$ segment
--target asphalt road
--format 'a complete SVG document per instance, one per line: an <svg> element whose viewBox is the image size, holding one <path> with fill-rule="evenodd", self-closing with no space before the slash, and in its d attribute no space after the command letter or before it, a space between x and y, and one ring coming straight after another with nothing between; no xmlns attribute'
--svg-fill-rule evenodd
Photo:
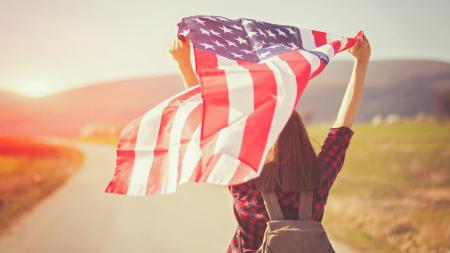
<svg viewBox="0 0 450 253"><path fill-rule="evenodd" d="M206 184L183 184L176 193L160 196L135 197L104 193L103 191L113 174L116 155L114 146L93 144L72 143L86 154L86 160L82 168L60 188L46 198L16 221L8 232L0 238L0 252L5 253L95 253L133 253L156 252L160 253L187 252L204 253L225 252L232 237L236 224L233 217L231 196L225 187ZM354 253L353 251L333 240L333 244L337 253Z"/></svg>

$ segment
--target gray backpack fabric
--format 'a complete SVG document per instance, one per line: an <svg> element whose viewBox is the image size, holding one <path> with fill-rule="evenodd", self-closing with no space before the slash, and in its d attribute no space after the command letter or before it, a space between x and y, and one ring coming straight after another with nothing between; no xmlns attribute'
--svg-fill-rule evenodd
<svg viewBox="0 0 450 253"><path fill-rule="evenodd" d="M300 197L299 220L284 220L284 218L275 192L262 192L263 199L270 219L267 224L262 244L256 253L335 253L335 252L321 223L318 221L311 220L312 214L312 210L313 192L300 192Z"/></svg>

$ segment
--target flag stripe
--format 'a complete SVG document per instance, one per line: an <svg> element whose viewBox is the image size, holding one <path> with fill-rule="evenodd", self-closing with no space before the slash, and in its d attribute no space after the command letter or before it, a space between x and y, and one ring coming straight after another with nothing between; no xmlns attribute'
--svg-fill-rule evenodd
<svg viewBox="0 0 450 253"><path fill-rule="evenodd" d="M202 104L200 104L190 113L183 128L180 142L181 144L179 154L178 167L178 171L177 180L178 184L182 184L183 182L187 182L189 178L192 174L198 162L201 155L200 140L200 131L202 112Z"/></svg>
<svg viewBox="0 0 450 253"><path fill-rule="evenodd" d="M277 86L274 74L267 64L240 62L241 66L247 69L250 73L253 85L254 94L254 106L261 109L248 117L244 130L244 135L239 156L239 159L245 163L245 165L250 166L255 169L260 167L261 159L267 142L274 111L275 111L277 94Z"/></svg>
<svg viewBox="0 0 450 253"><path fill-rule="evenodd" d="M106 188L104 192L132 195L159 195L176 191L178 186L187 182L205 182L224 185L230 185L242 183L259 176L265 163L268 152L275 142L298 103L309 80L322 72L325 67L336 54L353 46L358 36L363 36L362 32L352 38L347 38L309 29L299 28L299 33L292 30L287 26L278 25L246 19L234 20L199 15L185 18L180 22L178 38L191 40L195 70L201 83L173 96L126 125L121 132L117 150L116 168L113 178Z"/></svg>
<svg viewBox="0 0 450 253"><path fill-rule="evenodd" d="M134 171L129 169L134 167L135 161L135 152L137 132L138 132L140 123L142 119L142 115L128 124L121 132L117 148L116 166L115 171L113 178L108 185L105 190L105 192L108 192L120 194L126 194L130 178Z"/></svg>
<svg viewBox="0 0 450 253"><path fill-rule="evenodd" d="M177 97L169 101L167 105L163 109L158 133L153 155L153 162L150 169L149 174L147 188L147 192L152 195L153 194L160 194L161 192L164 181L165 170L167 169L167 165L168 153L170 137L172 137L166 133L170 133L171 129L173 125L174 117L181 104L192 96L198 93L199 88L198 87Z"/></svg>
<svg viewBox="0 0 450 253"><path fill-rule="evenodd" d="M239 65L238 62L218 56L218 68L223 69L225 74L229 101L229 108L228 127L219 133L217 141L214 150L214 154L223 154L212 158L215 164L208 176L207 182L221 184L228 183L229 179L233 176L234 172L239 164L239 155L243 142L244 132L248 117L254 110L253 80L248 70ZM233 157L237 161L230 162ZM228 163L230 167L223 167ZM235 140L232 142L228 141L231 139Z"/></svg>
<svg viewBox="0 0 450 253"><path fill-rule="evenodd" d="M184 106L180 106L177 110L173 120L173 124L169 135L170 137L169 146L166 160L168 164L167 164L164 176L163 192L168 193L176 191L178 180L177 181L178 176L179 156L180 152L182 135L183 131L185 125L189 123L187 121L190 115L196 108L202 104L201 95L197 94L186 100Z"/></svg>
<svg viewBox="0 0 450 253"><path fill-rule="evenodd" d="M200 169L194 171L191 177L191 181L198 182L206 182L210 173L214 166L217 160L213 158L218 135L213 135L213 133L228 125L229 111L229 97L226 77L224 70L218 68L218 62L217 55L199 49L195 49L194 51L196 55L195 57L198 70L200 65L201 66L206 68L198 71L198 74L201 81L203 104L203 109L202 122L208 122L208 127L204 124L202 124L200 140L202 152ZM202 65L204 61L209 63L206 65Z"/></svg>
<svg viewBox="0 0 450 253"><path fill-rule="evenodd" d="M299 28L300 32L303 49L308 50L312 50L316 48L316 44L315 43L313 34L311 30L309 29Z"/></svg>

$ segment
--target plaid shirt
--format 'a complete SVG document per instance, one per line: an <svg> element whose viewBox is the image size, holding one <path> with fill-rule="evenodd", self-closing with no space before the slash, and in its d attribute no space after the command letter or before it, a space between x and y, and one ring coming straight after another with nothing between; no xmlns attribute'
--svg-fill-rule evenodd
<svg viewBox="0 0 450 253"><path fill-rule="evenodd" d="M233 197L233 209L238 225L235 233L228 248L227 253L231 253L238 252L238 239L237 234L239 229L241 238L242 248L244 253L254 252L260 247L266 227L266 223L269 219L260 191L259 192L250 181L248 182L228 187ZM318 221L322 221L323 214L329 191L343 165L346 151L353 133L351 129L347 127L341 127L337 128L330 128L318 156L319 162L323 169L320 186L313 191L313 202L312 219ZM299 197L299 192L283 192L278 188L276 191L281 208L285 219L298 219Z"/></svg>

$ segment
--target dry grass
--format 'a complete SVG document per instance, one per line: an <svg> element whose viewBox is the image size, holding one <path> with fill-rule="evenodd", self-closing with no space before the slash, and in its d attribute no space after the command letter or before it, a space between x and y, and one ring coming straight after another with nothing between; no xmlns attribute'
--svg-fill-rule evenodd
<svg viewBox="0 0 450 253"><path fill-rule="evenodd" d="M364 252L382 253L393 252L406 252L410 253L423 252L429 253L440 252L450 252L450 123L406 123L390 126L373 127L368 125L360 125L353 127L355 133L348 151L345 164L330 193L323 221L326 227L334 237L350 244ZM314 139L322 140L327 128L312 128L310 133Z"/></svg>
<svg viewBox="0 0 450 253"><path fill-rule="evenodd" d="M40 143L35 141L31 138L25 137L0 137L0 232L4 231L13 220L60 186L78 169L83 161L83 154L72 148L61 146L56 146Z"/></svg>

